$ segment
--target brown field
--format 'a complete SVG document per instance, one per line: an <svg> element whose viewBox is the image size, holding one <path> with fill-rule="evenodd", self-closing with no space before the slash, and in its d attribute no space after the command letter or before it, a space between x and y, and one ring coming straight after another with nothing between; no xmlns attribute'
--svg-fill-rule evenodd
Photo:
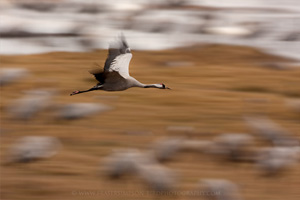
<svg viewBox="0 0 300 200"><path fill-rule="evenodd" d="M288 61L287 59L273 56L251 48L234 46L210 45L163 51L134 51L130 69L132 76L145 83L164 83L173 90L146 89L136 88L121 92L110 92L96 91L74 96L68 96L73 91L79 89L88 89L97 83L87 71L93 67L93 62L104 63L108 51L97 51L85 53L70 53L60 52L37 55L11 56L1 56L1 67L23 67L30 70L31 75L15 83L1 88L1 161L5 158L8 149L15 140L22 136L35 135L55 136L62 140L64 147L55 157L37 162L7 166L1 165L1 199L44 199L106 199L112 200L155 199L153 195L107 195L99 193L94 195L85 195L73 194L74 191L145 191L149 189L137 178L133 177L118 181L107 180L100 172L101 159L115 148L135 148L144 149L161 136L186 135L180 132L173 133L166 130L168 126L193 126L196 132L188 136L199 139L209 139L221 133L230 132L249 132L250 130L243 121L242 116L257 114L266 115L290 131L300 140L300 115L288 107L286 102L291 99L300 98L300 68L281 70L265 66L269 63ZM205 155L192 153L182 153L175 159L164 164L180 174L179 190L193 190L200 178L221 178L228 179L240 184L243 197L248 200L274 199L300 200L300 165L276 177L261 177L252 163L223 163ZM56 120L56 110L51 108L37 115L29 121L12 120L6 108L12 101L24 95L23 91L39 88L55 88L58 92L54 100L57 105L78 102L90 102L101 103L114 107L110 111L79 120ZM174 199L196 199L187 195L178 195ZM168 66L165 62L177 62L177 66ZM158 199L173 199L173 196L165 196Z"/></svg>

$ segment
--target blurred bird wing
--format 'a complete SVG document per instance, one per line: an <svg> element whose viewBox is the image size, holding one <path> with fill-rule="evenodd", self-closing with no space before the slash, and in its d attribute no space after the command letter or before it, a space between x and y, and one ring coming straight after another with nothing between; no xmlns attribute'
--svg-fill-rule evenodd
<svg viewBox="0 0 300 200"><path fill-rule="evenodd" d="M111 72L115 71L125 78L130 76L129 75L129 64L131 60L132 56L130 49L123 35L121 35L116 42L110 44L108 56L105 63L104 70L105 71Z"/></svg>
<svg viewBox="0 0 300 200"><path fill-rule="evenodd" d="M95 68L94 66L93 69L89 70L89 73L93 75L94 75L95 79L99 81L99 83L104 84L105 76L104 70L103 69L98 63L94 63Z"/></svg>

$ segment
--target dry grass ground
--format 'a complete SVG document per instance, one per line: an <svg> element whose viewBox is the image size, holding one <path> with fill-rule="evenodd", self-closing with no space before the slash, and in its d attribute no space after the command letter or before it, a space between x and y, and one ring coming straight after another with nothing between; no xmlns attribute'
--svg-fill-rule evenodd
<svg viewBox="0 0 300 200"><path fill-rule="evenodd" d="M283 126L300 139L300 115L289 108L286 104L287 100L300 97L300 69L281 70L266 67L267 63L282 62L288 60L263 53L257 50L245 47L211 45L155 52L133 51L134 56L131 62L131 75L145 83L164 83L173 90L144 89L136 88L121 92L107 92L99 91L73 96L68 96L73 90L89 88L97 82L86 72L93 67L93 62L104 63L108 51L97 51L85 53L70 53L60 52L37 55L11 56L1 56L1 67L23 67L31 71L31 75L18 82L1 88L1 160L3 160L8 149L15 140L22 136L37 135L56 136L62 140L64 147L56 156L48 160L32 163L8 166L1 166L1 199L108 199L112 200L153 199L152 195L115 194L107 195L99 191L143 191L148 190L139 179L131 177L121 181L111 181L104 178L99 170L101 159L115 148L125 147L145 149L155 140L163 136L182 135L186 133L172 133L165 130L169 126L193 126L196 130L195 134L189 136L199 139L209 139L220 133L229 132L250 132L242 119L243 115L256 114L266 115ZM186 153L178 155L178 158L165 164L180 174L179 190L193 190L199 178L225 178L240 184L243 196L248 200L256 200L265 199L280 200L284 199L295 200L300 198L300 165L278 177L260 177L252 163L223 163L207 156ZM29 121L18 121L11 119L6 109L11 102L23 95L22 91L39 88L57 88L58 94L53 101L58 104L81 102L89 102L102 103L113 107L113 110L83 119L69 121L57 120L53 108L39 114ZM100 193L86 195L72 194L72 191L91 191ZM196 199L187 195L177 195L175 199ZM150 134L129 134L139 132L150 132ZM175 66L169 66L166 62L175 62ZM159 199L173 199L171 195Z"/></svg>

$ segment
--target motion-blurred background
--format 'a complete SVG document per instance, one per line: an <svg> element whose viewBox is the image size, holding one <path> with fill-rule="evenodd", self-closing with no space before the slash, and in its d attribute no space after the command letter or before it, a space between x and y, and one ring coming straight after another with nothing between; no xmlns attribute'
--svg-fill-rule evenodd
<svg viewBox="0 0 300 200"><path fill-rule="evenodd" d="M87 0L1 0L0 5L0 33L1 135L1 199L115 199L216 199L221 200L300 199L299 141L300 137L300 2L296 0L223 0L123 0L101 1ZM130 74L140 81L146 83L164 83L173 90L142 89L136 88L121 92L108 92L98 91L69 97L71 91L91 88L97 82L87 71L105 63L108 46L120 33L124 34L132 50L133 56L130 66Z"/></svg>

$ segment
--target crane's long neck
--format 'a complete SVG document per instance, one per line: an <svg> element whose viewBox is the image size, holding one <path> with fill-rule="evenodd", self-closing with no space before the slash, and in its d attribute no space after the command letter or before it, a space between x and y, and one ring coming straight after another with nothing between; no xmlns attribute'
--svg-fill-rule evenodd
<svg viewBox="0 0 300 200"><path fill-rule="evenodd" d="M160 84L144 84L135 79L136 78L130 77L129 81L131 85L130 87L134 87L147 88L157 88L161 89L162 87L162 85Z"/></svg>
<svg viewBox="0 0 300 200"><path fill-rule="evenodd" d="M162 87L162 85L160 84L143 84L143 88L157 88L161 89Z"/></svg>
<svg viewBox="0 0 300 200"><path fill-rule="evenodd" d="M161 88L161 85L159 84L145 84L138 82L140 81L134 80L134 82L133 87L148 88Z"/></svg>

